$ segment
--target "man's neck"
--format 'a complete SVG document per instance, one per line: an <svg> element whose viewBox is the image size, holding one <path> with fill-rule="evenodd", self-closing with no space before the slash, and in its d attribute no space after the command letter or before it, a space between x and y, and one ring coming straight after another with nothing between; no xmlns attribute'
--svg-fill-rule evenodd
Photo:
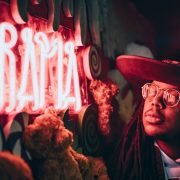
<svg viewBox="0 0 180 180"><path fill-rule="evenodd" d="M168 142L160 140L156 140L157 143L162 150L170 157L175 160L179 158L180 158L180 146L179 139L177 143L174 141Z"/></svg>

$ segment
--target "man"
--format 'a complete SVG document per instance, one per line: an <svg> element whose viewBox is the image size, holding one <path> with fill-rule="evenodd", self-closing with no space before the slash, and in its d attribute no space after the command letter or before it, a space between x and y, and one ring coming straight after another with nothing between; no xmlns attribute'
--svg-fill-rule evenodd
<svg viewBox="0 0 180 180"><path fill-rule="evenodd" d="M117 146L115 151L112 155L112 157L109 162L109 173L112 179L135 180L155 180L180 179L180 62L166 60L164 61L159 61L148 58L135 56L128 56L124 55L117 58L117 68L133 86L136 90L140 87L142 87L142 93L143 99L129 124L125 130L122 138Z"/></svg>

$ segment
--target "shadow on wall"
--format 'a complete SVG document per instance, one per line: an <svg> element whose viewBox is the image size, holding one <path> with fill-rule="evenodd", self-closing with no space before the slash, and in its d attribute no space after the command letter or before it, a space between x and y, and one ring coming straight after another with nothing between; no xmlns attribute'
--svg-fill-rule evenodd
<svg viewBox="0 0 180 180"><path fill-rule="evenodd" d="M118 109L119 115L121 120L126 124L128 123L134 111L136 106L139 101L141 96L141 92L138 93L138 94L134 92L133 88L131 86L127 81L117 69L113 69L109 71L108 76L111 80L118 84L120 91L120 93L116 96L117 100L119 103L119 111ZM154 57L151 50L146 46L141 43L137 42L132 42L127 45L125 50L123 54L130 55L134 55L147 57L152 58Z"/></svg>

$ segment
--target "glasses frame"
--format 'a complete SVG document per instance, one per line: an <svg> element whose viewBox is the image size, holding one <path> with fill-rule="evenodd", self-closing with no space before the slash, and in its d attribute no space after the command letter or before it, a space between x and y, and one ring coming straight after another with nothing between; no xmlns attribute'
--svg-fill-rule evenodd
<svg viewBox="0 0 180 180"><path fill-rule="evenodd" d="M171 88L165 89L159 88L158 85L152 83L146 83L141 87L142 89L142 91L141 91L143 99L147 100L146 99L147 99L148 95L146 98L144 97L143 96L143 89L146 85L150 85L154 84L152 85L156 86L157 92L155 96L152 98L156 98L161 90L162 92L163 90L163 95L162 96L163 102L166 107L174 107L178 105L180 101L180 92L176 89ZM165 92L169 91L167 90L174 90L178 93L179 97L177 102L173 105L171 106L166 104L165 99L164 101L164 96Z"/></svg>

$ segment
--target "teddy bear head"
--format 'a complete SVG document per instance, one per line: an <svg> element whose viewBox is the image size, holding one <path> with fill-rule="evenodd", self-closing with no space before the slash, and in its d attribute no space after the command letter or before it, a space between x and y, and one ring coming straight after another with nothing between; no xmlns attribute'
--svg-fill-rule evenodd
<svg viewBox="0 0 180 180"><path fill-rule="evenodd" d="M68 147L72 144L73 140L73 134L68 130L64 127L64 124L60 117L59 117L54 109L50 108L48 108L45 112L45 113L35 118L34 122L26 127L23 133L22 140L24 144L26 149L28 150L32 157L33 157L37 159L44 159L61 157L66 151Z"/></svg>

